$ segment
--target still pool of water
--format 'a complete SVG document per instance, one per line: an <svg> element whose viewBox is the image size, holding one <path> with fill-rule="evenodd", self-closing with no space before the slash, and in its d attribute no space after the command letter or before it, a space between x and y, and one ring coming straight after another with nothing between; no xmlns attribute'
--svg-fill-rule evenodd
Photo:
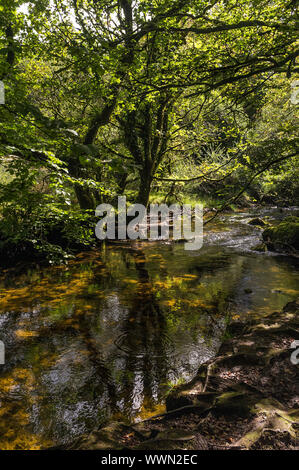
<svg viewBox="0 0 299 470"><path fill-rule="evenodd" d="M0 338L6 346L6 362L0 368L0 449L21 449L38 448L71 441L81 434L88 432L104 423L108 417L124 420L138 420L163 411L163 396L175 382L192 379L200 364L216 354L230 317L262 316L279 309L287 302L298 296L299 276L298 272L299 258L259 253L251 249L259 240L260 230L247 224L252 214L238 213L225 215L206 228L203 248L198 251L185 251L183 243L159 242L127 242L104 245L98 250L80 254L66 266L30 270L20 275L4 274L0 281ZM280 216L272 211L261 215L274 219Z"/></svg>

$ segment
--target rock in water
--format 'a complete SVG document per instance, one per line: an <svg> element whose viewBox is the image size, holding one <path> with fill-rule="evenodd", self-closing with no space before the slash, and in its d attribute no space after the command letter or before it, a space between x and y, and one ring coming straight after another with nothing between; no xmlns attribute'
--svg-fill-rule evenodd
<svg viewBox="0 0 299 470"><path fill-rule="evenodd" d="M248 223L249 225L258 226L265 226L268 224L265 222L260 218L255 218L251 219Z"/></svg>
<svg viewBox="0 0 299 470"><path fill-rule="evenodd" d="M299 217L291 216L285 218L279 225L272 227L267 228L262 235L263 239L269 250L274 251L280 251L290 253L294 253L299 251Z"/></svg>

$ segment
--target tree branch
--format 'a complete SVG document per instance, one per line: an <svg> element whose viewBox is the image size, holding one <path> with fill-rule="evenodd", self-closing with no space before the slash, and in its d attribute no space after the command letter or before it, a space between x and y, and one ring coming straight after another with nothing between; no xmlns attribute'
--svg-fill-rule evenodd
<svg viewBox="0 0 299 470"><path fill-rule="evenodd" d="M234 196L227 201L225 203L220 209L216 210L214 214L211 218L204 222L204 226L205 225L209 223L217 217L217 215L227 208L227 207L238 199L248 188L254 180L255 178L274 165L284 161L293 157L298 156L298 152L295 152L295 153L284 156L267 163L263 168L259 170L254 174L243 188L238 192L236 196Z"/></svg>

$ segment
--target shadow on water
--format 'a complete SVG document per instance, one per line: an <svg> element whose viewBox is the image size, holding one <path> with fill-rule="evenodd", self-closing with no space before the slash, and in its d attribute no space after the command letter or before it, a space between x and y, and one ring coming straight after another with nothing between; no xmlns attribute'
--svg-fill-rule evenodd
<svg viewBox="0 0 299 470"><path fill-rule="evenodd" d="M109 417L125 420L140 419L163 410L163 395L178 380L188 380L195 375L199 365L216 354L229 316L264 315L280 308L298 295L298 259L260 254L251 250L260 235L259 229L247 225L248 214L241 213L223 217L207 230L203 249L197 252L185 251L183 244L138 242L103 245L99 250L81 254L67 266L29 271L24 275L2 277L0 287L0 338L6 346L6 363L0 367L0 449L23 448L38 448L72 440L77 436L101 425Z"/></svg>

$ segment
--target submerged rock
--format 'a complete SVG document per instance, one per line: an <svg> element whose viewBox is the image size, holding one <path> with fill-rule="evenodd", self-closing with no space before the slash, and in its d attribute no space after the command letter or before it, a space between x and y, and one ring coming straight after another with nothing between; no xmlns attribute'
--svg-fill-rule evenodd
<svg viewBox="0 0 299 470"><path fill-rule="evenodd" d="M246 294L251 294L253 292L252 289L248 288L245 288L244 291Z"/></svg>
<svg viewBox="0 0 299 470"><path fill-rule="evenodd" d="M291 216L285 218L280 224L274 227L270 227L265 230L262 235L263 239L269 250L274 251L280 251L289 253L293 253L299 251L299 217Z"/></svg>

